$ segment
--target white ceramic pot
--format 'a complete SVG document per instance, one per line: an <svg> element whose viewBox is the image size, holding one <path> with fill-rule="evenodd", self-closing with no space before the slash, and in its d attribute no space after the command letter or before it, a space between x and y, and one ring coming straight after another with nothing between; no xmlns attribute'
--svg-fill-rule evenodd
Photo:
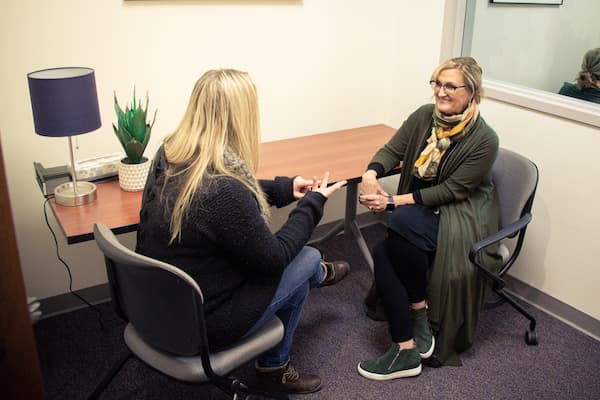
<svg viewBox="0 0 600 400"><path fill-rule="evenodd" d="M119 164L118 172L119 184L122 190L133 192L143 190L145 185L151 162L147 157L143 157L141 163L137 164L131 164L126 162L126 158L122 159Z"/></svg>

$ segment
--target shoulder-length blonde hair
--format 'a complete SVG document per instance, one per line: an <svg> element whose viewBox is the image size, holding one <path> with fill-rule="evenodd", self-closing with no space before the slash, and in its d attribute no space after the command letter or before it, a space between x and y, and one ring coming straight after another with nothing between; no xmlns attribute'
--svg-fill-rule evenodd
<svg viewBox="0 0 600 400"><path fill-rule="evenodd" d="M448 60L439 65L433 72L431 76L431 80L437 80L441 71L449 69L457 69L461 72L465 81L465 84L473 96L473 101L478 104L479 104L483 95L482 80L482 69L474 58L470 57L457 57Z"/></svg>
<svg viewBox="0 0 600 400"><path fill-rule="evenodd" d="M185 178L173 208L170 223L171 243L181 236L182 221L195 194L202 184L203 179L218 176L229 176L244 184L255 196L264 211L268 212L267 200L257 185L253 184L246 175L224 164L224 154L226 150L231 151L245 161L252 175L256 173L258 166L259 140L259 115L258 100L255 86L247 73L231 69L210 70L199 78L194 87L185 113L177 129L164 139L165 154L169 165L168 177L177 174L184 174Z"/></svg>

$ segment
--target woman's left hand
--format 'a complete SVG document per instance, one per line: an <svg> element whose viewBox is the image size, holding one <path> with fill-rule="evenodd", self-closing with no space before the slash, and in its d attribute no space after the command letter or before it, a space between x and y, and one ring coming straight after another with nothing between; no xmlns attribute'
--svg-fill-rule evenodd
<svg viewBox="0 0 600 400"><path fill-rule="evenodd" d="M293 197L297 200L303 197L306 193L312 189L313 180L306 180L300 176L296 176L293 181ZM317 183L320 184L320 179Z"/></svg>
<svg viewBox="0 0 600 400"><path fill-rule="evenodd" d="M359 197L359 202L363 205L367 207L373 212L379 213L387 210L387 201L389 194L381 189L378 193L372 194L361 194ZM415 204L413 193L407 193L409 194L395 195L393 196L395 207L396 207L408 204Z"/></svg>
<svg viewBox="0 0 600 400"><path fill-rule="evenodd" d="M373 212L377 213L385 211L387 206L387 200L388 194L383 191L378 191L378 193L372 194L363 194L359 196L359 202Z"/></svg>

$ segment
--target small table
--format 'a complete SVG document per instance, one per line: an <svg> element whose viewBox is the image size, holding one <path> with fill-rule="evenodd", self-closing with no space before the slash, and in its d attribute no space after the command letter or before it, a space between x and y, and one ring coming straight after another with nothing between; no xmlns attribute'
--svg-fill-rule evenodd
<svg viewBox="0 0 600 400"><path fill-rule="evenodd" d="M391 138L396 129L380 124L261 143L257 178L271 179L277 176L293 176L300 175L307 179L316 176L320 179L325 171L330 171L330 183L345 179L348 180L344 220L338 224L319 241L324 241L343 231L352 235L356 240L369 265L373 266L371 255L356 221L356 206L358 195L358 187L361 177L373 154ZM117 180L97 183L97 201L81 206L71 207L57 205L53 198L50 202L51 208L69 245L93 239L93 224L101 221L117 234L135 231L139 223L139 213L141 205L142 192L127 192L120 189ZM400 172L395 169L392 174Z"/></svg>

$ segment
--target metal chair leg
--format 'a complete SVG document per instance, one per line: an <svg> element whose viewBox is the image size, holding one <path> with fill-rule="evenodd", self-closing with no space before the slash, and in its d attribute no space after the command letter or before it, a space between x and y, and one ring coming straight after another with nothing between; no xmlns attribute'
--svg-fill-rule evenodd
<svg viewBox="0 0 600 400"><path fill-rule="evenodd" d="M536 321L534 317L528 312L515 300L507 293L503 290L498 290L495 292L530 321L528 332L526 330L525 336L525 340L528 345L536 345L538 344L536 332L535 330L536 326Z"/></svg>

